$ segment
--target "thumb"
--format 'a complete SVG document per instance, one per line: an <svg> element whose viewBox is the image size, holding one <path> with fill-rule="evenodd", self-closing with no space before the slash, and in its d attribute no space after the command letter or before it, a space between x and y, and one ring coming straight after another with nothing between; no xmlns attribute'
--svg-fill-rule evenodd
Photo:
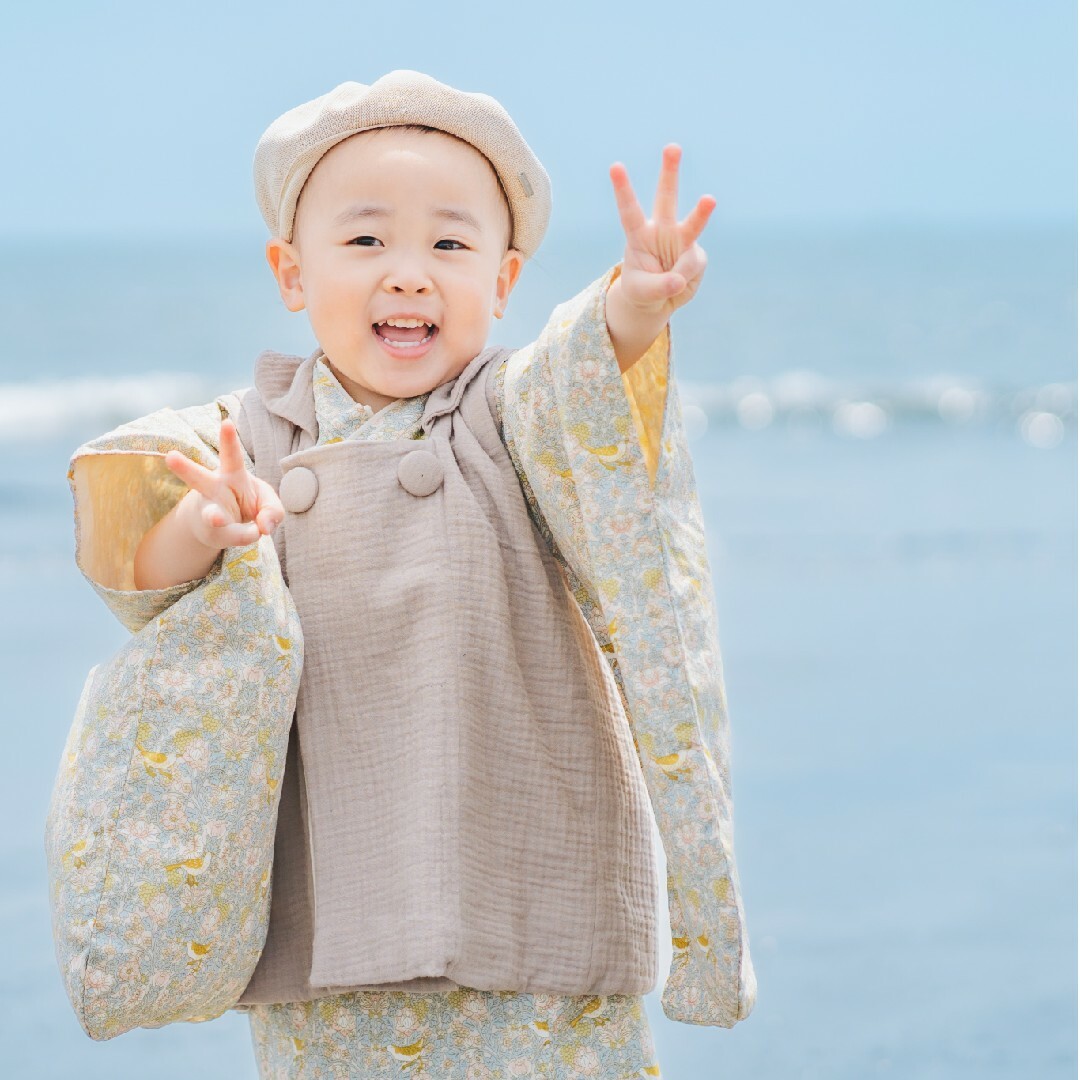
<svg viewBox="0 0 1080 1080"><path fill-rule="evenodd" d="M626 281L624 288L627 299L638 306L653 306L661 304L684 289L686 282L683 276L675 271L657 272L644 271L632 274L624 271L623 277Z"/></svg>
<svg viewBox="0 0 1080 1080"><path fill-rule="evenodd" d="M666 296L671 297L679 294L686 288L687 282L685 278L679 273L673 271L666 274L665 278Z"/></svg>

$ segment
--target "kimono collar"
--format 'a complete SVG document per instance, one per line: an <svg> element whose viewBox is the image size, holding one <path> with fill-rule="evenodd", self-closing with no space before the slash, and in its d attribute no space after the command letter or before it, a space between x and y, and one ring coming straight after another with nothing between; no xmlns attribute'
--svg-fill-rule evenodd
<svg viewBox="0 0 1080 1080"><path fill-rule="evenodd" d="M260 354L255 363L254 381L268 411L291 422L306 432L314 443L318 438L318 423L312 387L313 369L318 359L325 355L320 347L305 359L268 350ZM422 420L426 435L436 418L456 408L467 386L494 352L508 352L512 350L490 347L481 351L459 374L429 392Z"/></svg>

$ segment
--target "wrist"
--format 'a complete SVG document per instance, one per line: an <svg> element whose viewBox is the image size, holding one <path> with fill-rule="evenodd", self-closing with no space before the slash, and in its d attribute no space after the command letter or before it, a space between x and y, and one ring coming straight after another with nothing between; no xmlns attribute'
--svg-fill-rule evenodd
<svg viewBox="0 0 1080 1080"><path fill-rule="evenodd" d="M196 499L187 496L199 494L191 490L143 536L133 556L132 571L135 590L160 590L204 577L216 562L221 550L210 546L199 537L197 530L200 508Z"/></svg>
<svg viewBox="0 0 1080 1080"><path fill-rule="evenodd" d="M663 304L656 308L641 308L630 303L624 295L621 274L608 286L605 296L605 315L608 331L621 372L625 372L644 354L664 329L668 321L668 314Z"/></svg>

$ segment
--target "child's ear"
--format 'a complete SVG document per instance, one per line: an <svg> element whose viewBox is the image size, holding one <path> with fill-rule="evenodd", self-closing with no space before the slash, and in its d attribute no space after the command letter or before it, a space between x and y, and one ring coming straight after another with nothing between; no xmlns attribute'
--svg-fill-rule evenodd
<svg viewBox="0 0 1080 1080"><path fill-rule="evenodd" d="M299 253L293 245L279 237L273 237L266 243L266 258L277 281L281 295L286 307L291 311L301 311L305 306L299 259Z"/></svg>
<svg viewBox="0 0 1080 1080"><path fill-rule="evenodd" d="M502 318L511 292L519 277L524 264L525 259L522 253L516 249L510 248L506 253L503 258L496 284L496 303L493 313L496 318Z"/></svg>

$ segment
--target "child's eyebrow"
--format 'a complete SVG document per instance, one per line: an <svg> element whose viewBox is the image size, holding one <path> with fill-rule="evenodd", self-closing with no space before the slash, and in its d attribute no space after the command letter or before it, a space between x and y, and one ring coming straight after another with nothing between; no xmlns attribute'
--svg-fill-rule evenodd
<svg viewBox="0 0 1080 1080"><path fill-rule="evenodd" d="M354 205L348 207L337 216L332 223L336 226L348 224L356 220L392 216L388 208L375 205Z"/></svg>
<svg viewBox="0 0 1080 1080"><path fill-rule="evenodd" d="M446 207L440 207L433 210L433 215L443 219L460 223L465 225L471 228L478 233L482 232L482 227L475 217L467 211L458 208Z"/></svg>
<svg viewBox="0 0 1080 1080"><path fill-rule="evenodd" d="M348 207L334 219L333 224L337 226L344 225L359 220L390 217L394 216L392 210L386 206L374 204L363 204ZM455 207L436 207L431 211L432 216L466 225L478 233L483 231L481 225L473 215L464 209Z"/></svg>

